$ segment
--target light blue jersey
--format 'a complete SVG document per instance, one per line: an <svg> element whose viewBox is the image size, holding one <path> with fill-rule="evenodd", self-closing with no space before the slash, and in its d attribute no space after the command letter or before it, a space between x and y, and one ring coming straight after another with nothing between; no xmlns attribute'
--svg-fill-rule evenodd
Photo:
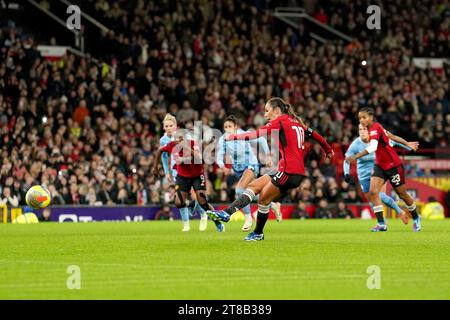
<svg viewBox="0 0 450 320"><path fill-rule="evenodd" d="M216 159L218 165L221 169L225 166L224 157L227 156L232 160L232 165L233 169L238 175L243 173L247 168L254 168L256 174L258 174L260 165L258 159L253 150L252 146L252 142L243 140L227 141L224 140L225 134L219 140L218 145L218 149ZM269 155L270 151L266 139L262 137L255 140L262 149L265 155ZM238 134L247 132L239 128L237 131Z"/></svg>
<svg viewBox="0 0 450 320"><path fill-rule="evenodd" d="M375 161L375 152L372 152L358 159L357 160L357 171L358 179L363 187L363 192L368 192L368 188L366 188L366 183L370 180ZM366 149L369 145L369 143L364 143L358 136L351 144L345 154L346 157L352 156ZM399 146L405 149L410 151L412 149L404 145L391 140L390 142L392 146ZM346 175L350 173L350 164L344 161L344 174Z"/></svg>
<svg viewBox="0 0 450 320"><path fill-rule="evenodd" d="M168 175L170 171L169 168L169 156L167 152L163 152L162 155L162 161L164 172L167 176ZM174 137L170 137L165 134L160 138L160 147L162 147L174 140ZM171 171L174 178L176 177L177 173L175 169L172 169ZM171 162L173 165L173 158Z"/></svg>

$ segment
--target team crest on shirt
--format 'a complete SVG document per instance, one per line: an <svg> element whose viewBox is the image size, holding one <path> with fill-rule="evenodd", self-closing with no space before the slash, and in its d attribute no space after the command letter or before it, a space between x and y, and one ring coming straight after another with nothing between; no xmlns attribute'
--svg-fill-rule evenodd
<svg viewBox="0 0 450 320"><path fill-rule="evenodd" d="M371 135L369 136L376 136L378 134L377 130L373 130L372 131L371 130L369 134Z"/></svg>

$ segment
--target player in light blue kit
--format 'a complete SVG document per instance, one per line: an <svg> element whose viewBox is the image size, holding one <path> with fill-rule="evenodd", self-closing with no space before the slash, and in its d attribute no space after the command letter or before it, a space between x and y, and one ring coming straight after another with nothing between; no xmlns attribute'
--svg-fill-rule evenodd
<svg viewBox="0 0 450 320"><path fill-rule="evenodd" d="M359 182L362 190L367 197L370 187L371 175L374 167L375 159L375 154L374 152L362 157L357 160L357 173ZM369 143L369 133L367 128L359 124L359 137L352 142L345 155L347 157L357 154L368 147ZM409 220L408 214L402 209L398 205L393 198L389 197L384 191L380 193L380 197L383 203L394 210L406 225ZM350 182L350 164L346 161L344 161L344 173L346 182ZM412 149L404 145L391 140L393 146L397 145L409 151L413 150ZM372 207L372 203L368 204ZM384 189L385 191L386 186L385 184Z"/></svg>
<svg viewBox="0 0 450 320"><path fill-rule="evenodd" d="M180 209L180 213L183 223L183 227L182 231L186 232L190 230L189 217L196 211L200 212L200 220L199 231L205 231L207 227L207 216L205 212L198 203L195 199L195 193L191 191L191 196L192 200L191 205ZM160 139L160 147L167 145L170 142L174 140L174 134L177 128L177 122L175 117L168 113L163 120L163 128L165 133ZM169 164L169 156L165 151L162 155L162 162L167 181L172 184L174 184L177 173L175 169L171 168ZM218 231L224 231L219 227L217 225ZM171 163L174 163L173 159L171 159Z"/></svg>
<svg viewBox="0 0 450 320"><path fill-rule="evenodd" d="M239 128L237 119L233 116L228 116L224 123L224 128L225 134L219 140L218 145L218 149L216 157L216 161L219 167L223 169L225 174L227 174L231 171L225 166L224 159L228 156L232 163L232 169L234 172L240 179L236 187L236 197L239 197L246 189L249 183L259 177L260 165L256 156L253 151L251 141L225 141L225 135L246 132ZM245 219L245 221L241 231L249 231L253 222L249 204L243 208ZM256 140L255 140L262 149L265 155L270 157L270 151L266 139L262 137ZM279 203L272 203L271 206L276 216L277 221L281 221L282 217Z"/></svg>

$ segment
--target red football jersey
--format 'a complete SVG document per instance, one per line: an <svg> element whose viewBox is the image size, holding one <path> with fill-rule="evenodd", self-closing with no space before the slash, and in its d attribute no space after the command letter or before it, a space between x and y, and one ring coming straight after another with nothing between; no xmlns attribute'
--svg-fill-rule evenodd
<svg viewBox="0 0 450 320"><path fill-rule="evenodd" d="M243 133L235 135L235 139L242 140L247 139L251 140L263 136L267 136L267 138L275 139L279 148L280 158L278 165L278 171L290 174L305 175L304 160L304 148L305 136L310 137L318 142L327 154L333 151L331 147L323 137L315 131L310 128L304 126L294 118L286 114L278 117L256 131ZM275 132L272 131L278 131L278 137L274 136Z"/></svg>
<svg viewBox="0 0 450 320"><path fill-rule="evenodd" d="M378 141L378 146L376 152L376 158L375 162L380 168L384 170L388 170L393 168L402 164L401 160L394 149L389 142L389 138L385 129L377 122L374 122L368 130L369 130L370 141L374 139Z"/></svg>
<svg viewBox="0 0 450 320"><path fill-rule="evenodd" d="M305 133L308 129L288 115L283 115L266 124L266 125L257 130L258 136L263 135L267 131L267 135L271 135L272 130L278 130L279 134L279 138L276 140L280 153L280 159L278 165L278 171L290 174L296 174L303 175L305 174L304 159L304 149Z"/></svg>
<svg viewBox="0 0 450 320"><path fill-rule="evenodd" d="M169 142L168 144L162 147L162 151L172 154L175 161L179 158L183 156L185 150L183 149L187 148L187 156L191 155L190 163L187 164L183 163L179 164L175 163L173 167L177 171L178 175L188 178L195 178L201 176L204 172L204 164L195 164L194 159L194 150L198 151L198 147L193 140L187 140L187 146L178 142L174 141Z"/></svg>

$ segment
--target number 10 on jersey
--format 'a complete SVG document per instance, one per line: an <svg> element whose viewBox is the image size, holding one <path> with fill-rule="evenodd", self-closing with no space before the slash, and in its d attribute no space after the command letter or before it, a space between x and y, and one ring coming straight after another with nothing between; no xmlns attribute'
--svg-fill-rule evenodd
<svg viewBox="0 0 450 320"><path fill-rule="evenodd" d="M298 147L299 149L303 149L305 147L303 146L305 138L304 133L304 129L301 127L296 126L292 126L292 130L293 129L296 131L297 135L298 143Z"/></svg>

